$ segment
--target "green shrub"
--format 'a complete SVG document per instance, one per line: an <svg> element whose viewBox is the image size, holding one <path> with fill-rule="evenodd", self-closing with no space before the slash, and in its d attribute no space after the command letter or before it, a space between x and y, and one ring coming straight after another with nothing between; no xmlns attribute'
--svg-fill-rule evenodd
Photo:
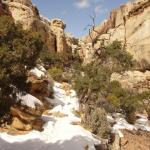
<svg viewBox="0 0 150 150"><path fill-rule="evenodd" d="M39 56L40 51L43 49L43 45L44 45L38 33L30 31L24 31L20 25L15 25L15 24L12 18L8 16L1 16L0 19L0 102L1 112L4 108L4 111L9 110L10 105L12 104L11 100L14 101L16 97L16 96L11 85L15 86L15 87L21 89L19 90L26 91L27 89L26 81L27 75L27 71L33 67L34 67ZM3 107L3 106L5 102L5 107ZM6 109L7 105L9 107Z"/></svg>
<svg viewBox="0 0 150 150"><path fill-rule="evenodd" d="M135 61L133 61L133 59L131 55L123 48L121 42L117 41L114 41L113 43L105 47L101 50L100 58L102 61L101 60L101 65L102 65L106 66L111 68L113 72L119 72L127 70L133 68ZM108 63L108 66L107 65ZM113 66L110 66L111 65Z"/></svg>
<svg viewBox="0 0 150 150"><path fill-rule="evenodd" d="M88 105L86 105L85 110L85 114L83 120L84 125L85 127L90 129L91 130L93 134L98 135L98 136L103 138L107 138L109 131L109 124L108 126L106 111L105 112L104 108L98 108Z"/></svg>
<svg viewBox="0 0 150 150"><path fill-rule="evenodd" d="M150 118L150 90L145 92L144 92L138 95L142 102L143 107L146 111L148 115L149 120Z"/></svg>
<svg viewBox="0 0 150 150"><path fill-rule="evenodd" d="M80 66L82 61L81 61L80 57L76 54L73 55L71 52L65 52L59 53L52 51L42 51L40 57L40 58L45 65L46 67L46 68L50 69L48 68L52 67L56 66L54 67L65 68L63 69L68 68L73 68L71 67L75 68L76 65L76 68Z"/></svg>
<svg viewBox="0 0 150 150"><path fill-rule="evenodd" d="M53 67L49 69L48 68L48 73L51 75L54 80L62 82L61 81L64 79L62 78L63 70L61 68Z"/></svg>

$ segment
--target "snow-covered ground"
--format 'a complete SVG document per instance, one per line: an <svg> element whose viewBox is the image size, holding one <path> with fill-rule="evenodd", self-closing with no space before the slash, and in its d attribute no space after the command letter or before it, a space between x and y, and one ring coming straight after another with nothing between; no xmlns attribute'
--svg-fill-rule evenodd
<svg viewBox="0 0 150 150"><path fill-rule="evenodd" d="M135 124L129 124L125 119L122 114L118 113L119 114L115 113L117 114L114 113L113 115L117 116L113 118L110 114L108 115L107 116L108 123L109 121L112 125L112 123L114 124L112 130L112 132L118 133L120 137L123 137L123 134L121 132L122 129L131 130L140 130L150 132L150 127L149 122L147 117L142 115L138 115L139 119L138 118L135 122Z"/></svg>
<svg viewBox="0 0 150 150"><path fill-rule="evenodd" d="M54 87L55 95L55 99L47 99L56 106L52 109L48 113L52 115L45 115L42 116L46 123L44 126L44 130L43 132L33 131L25 135L13 136L9 135L6 133L0 133L0 150L54 150L84 150L86 146L89 150L95 150L94 145L94 144L98 144L101 142L100 141L94 138L91 133L83 128L79 125L73 125L72 122L80 122L81 120L80 118L76 116L73 112L73 110L78 110L79 106L75 91L72 90L66 91L63 89L61 84L55 82ZM54 114L64 114L63 118L58 115L53 115Z"/></svg>

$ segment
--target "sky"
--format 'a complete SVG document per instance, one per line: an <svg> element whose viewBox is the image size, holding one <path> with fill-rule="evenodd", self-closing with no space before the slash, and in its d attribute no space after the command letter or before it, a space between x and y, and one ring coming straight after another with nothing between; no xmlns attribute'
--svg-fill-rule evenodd
<svg viewBox="0 0 150 150"><path fill-rule="evenodd" d="M111 10L118 7L122 4L126 3L129 0L32 0L33 4L35 4L38 8L41 14L49 19L58 18L62 19L66 24L67 25L65 31L71 33L72 33L72 35L77 37L81 37L87 34L88 32L88 27L86 30L86 28L88 24L92 24L92 19L89 17L92 16L94 15L92 14L96 14L96 19L95 17L96 24L99 24L104 20L108 18Z"/></svg>

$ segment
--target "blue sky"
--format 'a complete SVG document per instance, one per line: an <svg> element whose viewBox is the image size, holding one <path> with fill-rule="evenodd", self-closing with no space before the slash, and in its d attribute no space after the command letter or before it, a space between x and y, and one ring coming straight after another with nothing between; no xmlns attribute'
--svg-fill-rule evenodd
<svg viewBox="0 0 150 150"><path fill-rule="evenodd" d="M74 36L79 37L80 37L88 33L88 30L85 30L85 27L89 24L91 24L90 14L91 15L95 12L97 16L96 19L96 23L99 24L109 16L110 11L114 8L118 7L118 6L127 2L127 0L32 0L32 1L38 8L41 14L46 17L50 19L55 18L59 18L64 20L64 21L67 25L66 32L69 32L73 34Z"/></svg>

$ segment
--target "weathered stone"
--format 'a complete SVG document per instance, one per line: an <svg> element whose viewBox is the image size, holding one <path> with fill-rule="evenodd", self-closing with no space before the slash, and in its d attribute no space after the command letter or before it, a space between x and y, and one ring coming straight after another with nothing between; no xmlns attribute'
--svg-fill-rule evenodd
<svg viewBox="0 0 150 150"><path fill-rule="evenodd" d="M42 37L42 38L47 45L49 50L52 51L59 51L57 52L67 51L69 48L66 41L66 36L64 30L66 26L61 19L54 19L51 21L48 19L40 15L38 9L33 5L32 4L31 0L16 0L10 1L12 0L6 0L5 3L8 7L10 12L16 23L18 22L22 25L25 30L30 30L39 32Z"/></svg>
<svg viewBox="0 0 150 150"><path fill-rule="evenodd" d="M101 44L102 39L103 39L105 44L107 44L111 43L116 40L117 40L121 41L126 48L128 52L130 52L133 56L139 63L142 69L147 68L145 69L150 68L150 16L150 1L148 0L141 0L133 2L128 2L127 4L120 6L120 8L115 9L111 12L110 17L109 19L105 21L101 24L96 27L94 31L91 31L91 35L83 38L86 43L90 43L95 40L95 44L96 48L99 48Z"/></svg>
<svg viewBox="0 0 150 150"><path fill-rule="evenodd" d="M111 81L117 81L121 83L122 87L129 90L129 89L137 92L138 91L140 93L145 91L149 91L150 85L150 79L149 81L150 75L150 71L146 71L145 73L138 71L127 71L122 74L114 73L111 76Z"/></svg>
<svg viewBox="0 0 150 150"><path fill-rule="evenodd" d="M25 122L29 123L33 122L36 118L35 116L27 114L28 113L25 113L17 108L18 107L11 107L11 109L10 110L13 117L16 117L24 121Z"/></svg>

